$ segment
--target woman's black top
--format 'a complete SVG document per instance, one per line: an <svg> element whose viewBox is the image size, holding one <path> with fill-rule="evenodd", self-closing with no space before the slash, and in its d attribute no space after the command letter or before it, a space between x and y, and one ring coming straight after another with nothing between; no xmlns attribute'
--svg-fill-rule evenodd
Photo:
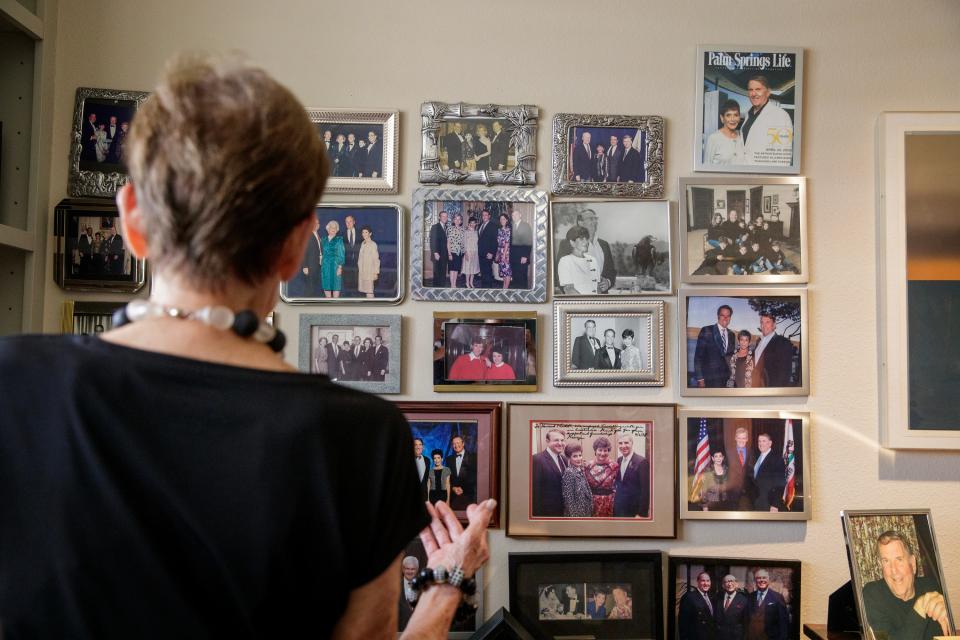
<svg viewBox="0 0 960 640"><path fill-rule="evenodd" d="M328 637L344 610L350 591L381 575L428 520L411 460L412 440L408 425L395 406L375 396L337 386L323 376L264 371L210 363L119 346L91 337L27 336L0 340L0 635L7 640L23 638Z"/></svg>

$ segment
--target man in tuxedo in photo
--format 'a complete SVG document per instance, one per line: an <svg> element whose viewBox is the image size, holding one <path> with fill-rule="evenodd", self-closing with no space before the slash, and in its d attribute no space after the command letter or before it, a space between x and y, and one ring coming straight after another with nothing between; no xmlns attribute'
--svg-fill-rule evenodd
<svg viewBox="0 0 960 640"><path fill-rule="evenodd" d="M96 113L90 113L86 122L83 127L82 143L81 162L97 162L96 149L96 138L98 130L97 119Z"/></svg>
<svg viewBox="0 0 960 640"><path fill-rule="evenodd" d="M322 296L321 271L321 240L318 233L319 227L319 219L314 215L312 236L308 239L300 269L288 285L288 292L292 297L313 296Z"/></svg>
<svg viewBox="0 0 960 640"><path fill-rule="evenodd" d="M357 144L355 133L350 133L347 137L347 149L346 154L348 163L345 168L346 175L350 177L357 177L359 174L359 166L361 159L361 154L363 151Z"/></svg>
<svg viewBox="0 0 960 640"><path fill-rule="evenodd" d="M375 131L368 132L368 143L366 149L360 151L363 157L359 176L364 177L377 178L381 176L382 172L382 146Z"/></svg>
<svg viewBox="0 0 960 640"><path fill-rule="evenodd" d="M783 508L782 496L786 482L785 473L785 465L781 456L772 450L772 439L768 433L762 433L758 436L757 443L759 453L755 463L747 469L751 487L752 506L754 511L763 511L776 512Z"/></svg>
<svg viewBox="0 0 960 640"><path fill-rule="evenodd" d="M620 182L643 182L643 159L640 152L636 148L632 147L632 137L628 134L622 135L622 144L623 152L619 162L618 177Z"/></svg>
<svg viewBox="0 0 960 640"><path fill-rule="evenodd" d="M591 319L585 321L584 326L584 333L575 338L572 351L571 362L574 369L593 369L596 365L596 355L601 346L600 340L595 337L596 329L596 322Z"/></svg>
<svg viewBox="0 0 960 640"><path fill-rule="evenodd" d="M607 157L607 182L617 182L620 163L623 154L623 150L619 144L619 140L617 136L610 135L610 143L606 153Z"/></svg>
<svg viewBox="0 0 960 640"><path fill-rule="evenodd" d="M633 436L627 433L622 433L618 438L618 448L620 455L617 460L618 468L615 486L614 511L614 517L638 517L645 518L649 517L650 485L649 463L645 457L633 451L634 441Z"/></svg>
<svg viewBox="0 0 960 640"><path fill-rule="evenodd" d="M384 381L385 377L389 370L389 349L383 344L381 335L378 334L374 336L374 344L372 348L371 360L373 367L371 380L376 381Z"/></svg>
<svg viewBox="0 0 960 640"><path fill-rule="evenodd" d="M481 213L481 220L478 229L478 255L482 288L492 288L496 285L493 273L493 265L497 250L497 225L491 221L491 213L484 209Z"/></svg>
<svg viewBox="0 0 960 640"><path fill-rule="evenodd" d="M122 237L116 233L116 227L111 227L107 229L107 236L104 242L104 252L107 258L107 273L111 275L123 275L124 271L125 249Z"/></svg>
<svg viewBox="0 0 960 640"><path fill-rule="evenodd" d="M493 120L492 125L494 136L491 142L491 146L490 165L493 170L501 171L505 171L507 168L509 148L509 134L503 130L503 126L499 120Z"/></svg>
<svg viewBox="0 0 960 640"><path fill-rule="evenodd" d="M356 221L353 215L347 215L344 220L343 242L344 246L345 258L342 269L343 287L342 297L353 297L358 295L358 262L362 239L360 232L356 227Z"/></svg>
<svg viewBox="0 0 960 640"><path fill-rule="evenodd" d="M702 327L698 335L694 357L694 371L697 388L724 388L730 376L729 359L736 347L736 337L733 331L728 328L732 315L732 308L727 305L721 305L717 311L717 324Z"/></svg>
<svg viewBox="0 0 960 640"><path fill-rule="evenodd" d="M544 450L532 456L532 506L533 516L546 517L563 517L562 475L568 464L563 452L566 433L559 429L549 429L544 436L546 445Z"/></svg>
<svg viewBox="0 0 960 640"><path fill-rule="evenodd" d="M79 270L81 274L89 274L93 269L93 250L94 238L92 228L88 226L79 238L77 247L79 256Z"/></svg>
<svg viewBox="0 0 960 640"><path fill-rule="evenodd" d="M521 212L515 209L512 212L512 228L510 254L511 269L513 274L510 286L516 289L529 289L528 285L533 239L533 233L530 225L522 220Z"/></svg>
<svg viewBox="0 0 960 640"><path fill-rule="evenodd" d="M722 582L723 588L714 605L717 627L716 640L744 640L749 623L750 609L750 599L738 589L738 582L735 576L729 574L724 577Z"/></svg>
<svg viewBox="0 0 960 640"><path fill-rule="evenodd" d="M782 595L769 588L769 572L765 569L759 569L754 574L754 578L756 589L751 596L751 602L749 620L747 632L747 640L787 640L789 632L789 616L785 601Z"/></svg>
<svg viewBox="0 0 960 640"><path fill-rule="evenodd" d="M455 122L453 126L453 130L445 135L443 140L447 155L448 169L464 169L464 158L463 147L465 143L464 137L462 131L462 126L460 122Z"/></svg>
<svg viewBox="0 0 960 640"><path fill-rule="evenodd" d="M414 437L414 461L416 470L418 475L421 497L421 501L427 501L428 497L428 481L432 464L431 460L424 454L424 442L420 437Z"/></svg>
<svg viewBox="0 0 960 640"><path fill-rule="evenodd" d="M703 571L697 576L697 586L689 589L681 598L678 611L678 633L679 640L716 640L716 629L715 608L711 599L710 590L712 582L709 572Z"/></svg>
<svg viewBox="0 0 960 640"><path fill-rule="evenodd" d="M451 443L454 453L446 458L445 464L451 471L450 482L450 507L455 510L465 510L469 504L476 503L476 477L477 473L476 456L465 451L465 443L463 437L458 435L453 437Z"/></svg>
<svg viewBox="0 0 960 640"><path fill-rule="evenodd" d="M433 287L444 288L449 286L447 274L447 269L449 254L447 243L447 230L448 213L444 210L439 212L438 222L431 226L429 238L430 244L431 260L433 264Z"/></svg>
<svg viewBox="0 0 960 640"><path fill-rule="evenodd" d="M591 132L584 131L581 135L581 141L574 146L572 163L573 169L573 180L577 182L592 181L594 152L591 143Z"/></svg>
<svg viewBox="0 0 960 640"><path fill-rule="evenodd" d="M606 329L604 332L604 344L597 350L596 355L595 368L600 369L614 369L618 370L622 368L621 355L621 350L614 346L616 335L614 329Z"/></svg>
<svg viewBox="0 0 960 640"><path fill-rule="evenodd" d="M761 314L760 321L761 337L754 349L754 367L752 379L752 387L779 387L796 386L797 383L793 380L792 369L794 350L793 344L786 338L776 333L776 319L770 314Z"/></svg>
<svg viewBox="0 0 960 640"><path fill-rule="evenodd" d="M344 380L344 372L342 358L345 349L339 343L339 335L333 334L327 346L328 354L328 368L329 376L332 381Z"/></svg>
<svg viewBox="0 0 960 640"><path fill-rule="evenodd" d="M419 571L420 565L419 560L414 556L407 556L403 558L401 565L401 587L399 601L398 631L403 631L409 622L419 597L419 592L412 587L412 582Z"/></svg>

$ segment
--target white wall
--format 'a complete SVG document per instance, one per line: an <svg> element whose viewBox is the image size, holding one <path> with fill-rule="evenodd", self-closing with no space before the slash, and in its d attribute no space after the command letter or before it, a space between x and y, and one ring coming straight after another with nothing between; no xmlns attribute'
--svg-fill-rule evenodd
<svg viewBox="0 0 960 640"><path fill-rule="evenodd" d="M676 302L668 301L668 386L661 390L559 390L552 388L550 304L527 306L541 313L542 389L538 394L507 394L506 401L678 402L687 406L781 408L812 411L814 514L807 523L682 522L677 540L513 540L496 531L491 535L492 557L487 574L487 614L507 603L507 556L508 551L662 549L670 552L799 559L803 561L803 622L826 622L826 595L849 577L838 514L842 508L932 508L956 618L960 616L960 455L940 452L898 453L878 450L874 218L874 124L883 110L960 110L956 70L960 64L960 5L952 0L757 2L734 0L723 2L529 0L453 6L421 1L369 0L365 2L194 0L61 2L57 54L50 203L66 194L69 131L76 86L150 90L165 60L180 49L243 50L293 89L306 105L318 107L384 107L401 109L400 194L394 197L336 197L331 201L395 201L409 208L419 160L419 104L426 99L539 105L541 112L537 170L540 189L549 186L550 122L556 112L656 114L666 116L666 196L677 200L677 177L691 175L696 45L705 44L795 45L806 48L802 168L809 181L810 329L811 394L808 399L680 400L676 383ZM435 395L431 390L431 312L474 307L407 301L395 310L405 316L403 399L491 400L481 394ZM44 327L56 332L62 292L48 278ZM295 338L299 312L316 312L316 307L279 307L280 326ZM342 307L345 312L376 313L384 308Z"/></svg>

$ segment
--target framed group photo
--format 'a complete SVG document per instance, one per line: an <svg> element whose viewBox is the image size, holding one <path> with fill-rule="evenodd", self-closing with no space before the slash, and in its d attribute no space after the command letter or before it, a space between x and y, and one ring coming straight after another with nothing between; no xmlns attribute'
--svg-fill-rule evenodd
<svg viewBox="0 0 960 640"><path fill-rule="evenodd" d="M553 293L555 297L662 295L672 293L670 202L606 201L552 201L550 205L550 226L552 242Z"/></svg>
<svg viewBox="0 0 960 640"><path fill-rule="evenodd" d="M680 374L680 394L686 396L803 396L809 394L807 294L805 288L705 289L682 289L679 296Z"/></svg>
<svg viewBox="0 0 960 640"><path fill-rule="evenodd" d="M313 233L307 244L300 268L293 278L281 285L280 296L286 303L376 303L397 304L402 300L404 292L404 223L403 210L399 205L385 204L341 204L317 204Z"/></svg>
<svg viewBox="0 0 960 640"><path fill-rule="evenodd" d="M783 640L800 640L801 582L801 562L794 560L783 560L670 556L669 561L668 588L668 637L672 640L690 640L704 638L738 639L749 638L775 638Z"/></svg>
<svg viewBox="0 0 960 640"><path fill-rule="evenodd" d="M510 403L507 408L507 475L508 481L507 536L572 537L675 537L675 405Z"/></svg>
<svg viewBox="0 0 960 640"><path fill-rule="evenodd" d="M391 194L398 192L398 161L399 111L388 111L308 108L307 112L326 148L331 171L324 190L328 193L374 193Z"/></svg>
<svg viewBox="0 0 960 640"><path fill-rule="evenodd" d="M553 123L552 190L555 195L580 195L654 199L662 199L664 191L663 175L664 121L661 116L633 116L577 114L560 113L555 115Z"/></svg>
<svg viewBox="0 0 960 640"><path fill-rule="evenodd" d="M547 193L527 189L488 189L454 190L426 187L414 191L411 231L412 264L411 287L414 299L436 301L492 302L515 302L538 303L546 301L546 270Z"/></svg>
<svg viewBox="0 0 960 640"><path fill-rule="evenodd" d="M120 228L120 216L116 205L109 200L85 199L68 199L60 202L55 208L55 230L56 242L54 279L64 290L83 291L105 291L131 293L141 290L146 285L146 261L132 255L125 244Z"/></svg>
<svg viewBox="0 0 960 640"><path fill-rule="evenodd" d="M433 370L434 392L536 392L538 384L537 343L537 312L435 312L433 331Z"/></svg>
<svg viewBox="0 0 960 640"><path fill-rule="evenodd" d="M801 127L803 81L803 48L765 47L753 48L736 45L705 45L698 47L694 164L694 171L796 174L800 172Z"/></svg>
<svg viewBox="0 0 960 640"><path fill-rule="evenodd" d="M841 514L856 606L865 637L869 640L883 640L897 638L929 638L955 635L956 626L950 606L940 557L933 528L931 512L927 509L910 510L843 510Z"/></svg>
<svg viewBox="0 0 960 640"><path fill-rule="evenodd" d="M812 498L810 464L810 418L808 413L783 411L680 410L680 519L749 520L809 520L812 513Z"/></svg>
<svg viewBox="0 0 960 640"><path fill-rule="evenodd" d="M421 183L433 183L531 185L535 184L536 134L539 113L537 106L452 103L433 101L421 105L422 149L419 179Z"/></svg>
<svg viewBox="0 0 960 640"><path fill-rule="evenodd" d="M130 125L136 112L149 95L147 92L80 87L76 91L71 143L68 192L73 197L112 197L127 180L125 148Z"/></svg>
<svg viewBox="0 0 960 640"><path fill-rule="evenodd" d="M298 366L301 371L324 375L343 385L373 393L400 393L401 351L401 315L300 314L299 327L299 355Z"/></svg>
<svg viewBox="0 0 960 640"><path fill-rule="evenodd" d="M415 462L423 501L443 501L448 503L463 523L467 522L466 505L482 502L490 498L498 499L498 505L491 519L490 527L498 528L500 519L500 469L499 442L501 407L500 402L437 402L406 401L396 403L409 423L414 440Z"/></svg>
<svg viewBox="0 0 960 640"><path fill-rule="evenodd" d="M806 244L806 179L801 177L754 177L748 178L690 177L679 180L681 231L680 251L681 279L688 283L715 284L798 284L808 282Z"/></svg>
<svg viewBox="0 0 960 640"><path fill-rule="evenodd" d="M587 553L512 553L508 554L509 570L509 608L518 621L538 638L576 637L606 639L661 639L663 635L662 555L660 551L594 552Z"/></svg>
<svg viewBox="0 0 960 640"><path fill-rule="evenodd" d="M663 386L665 382L664 302L660 300L609 300L568 300L554 302L554 385L558 387L571 386Z"/></svg>

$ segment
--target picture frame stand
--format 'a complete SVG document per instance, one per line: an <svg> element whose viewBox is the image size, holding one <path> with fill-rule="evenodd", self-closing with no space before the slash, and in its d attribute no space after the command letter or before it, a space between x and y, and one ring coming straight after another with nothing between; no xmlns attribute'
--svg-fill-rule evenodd
<svg viewBox="0 0 960 640"><path fill-rule="evenodd" d="M848 580L839 588L830 594L828 601L828 616L827 627L829 632L855 633L862 634L862 628L857 611L854 597L852 581Z"/></svg>

